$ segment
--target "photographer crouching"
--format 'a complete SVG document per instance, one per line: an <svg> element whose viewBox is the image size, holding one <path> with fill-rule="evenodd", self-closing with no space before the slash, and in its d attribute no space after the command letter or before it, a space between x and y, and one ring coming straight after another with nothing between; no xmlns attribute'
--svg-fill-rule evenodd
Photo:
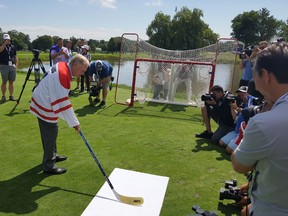
<svg viewBox="0 0 288 216"><path fill-rule="evenodd" d="M211 89L211 94L202 95L201 100L204 101L204 106L201 107L201 111L202 117L206 130L204 132L194 135L198 138L204 138L211 139L212 143L219 145L219 140L228 133L234 130L235 126L233 117L231 113L231 109L230 104L231 104L231 98L228 97L232 94L225 93L222 87L218 85L214 85ZM218 127L214 133L212 133L210 119L212 118L218 125ZM236 100L234 97L232 100Z"/></svg>
<svg viewBox="0 0 288 216"><path fill-rule="evenodd" d="M113 81L112 72L113 72L113 68L111 64L105 61L104 61L96 60L98 61L93 61L90 63L89 70L89 81L90 81L92 88L89 97L89 102L91 105L95 105L100 102L100 92L102 89L102 100L100 104L97 106L100 108L104 107L106 103L106 99L108 92L108 84ZM91 97L91 96L95 96L94 102ZM92 83L91 82L94 81L94 84Z"/></svg>

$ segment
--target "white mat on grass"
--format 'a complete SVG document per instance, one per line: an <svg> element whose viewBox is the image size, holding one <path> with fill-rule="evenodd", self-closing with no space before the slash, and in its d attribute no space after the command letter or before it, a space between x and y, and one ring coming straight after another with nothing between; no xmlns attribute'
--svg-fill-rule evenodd
<svg viewBox="0 0 288 216"><path fill-rule="evenodd" d="M115 168L109 177L110 180L116 191L123 196L144 197L144 202L142 206L135 206L122 203L117 200L114 194L106 181L104 184L82 214L82 216L156 216L160 215L160 213L169 179L168 177L160 176L138 172L116 168Z"/></svg>

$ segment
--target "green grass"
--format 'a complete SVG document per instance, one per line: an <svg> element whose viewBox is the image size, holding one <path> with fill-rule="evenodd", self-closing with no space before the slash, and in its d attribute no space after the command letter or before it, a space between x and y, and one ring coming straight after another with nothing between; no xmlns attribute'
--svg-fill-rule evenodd
<svg viewBox="0 0 288 216"><path fill-rule="evenodd" d="M236 173L232 170L230 161L224 150L202 139L195 140L194 134L200 132L205 128L202 124L200 112L198 108L151 104L139 105L137 102L133 108L118 105L113 102L115 88L109 93L106 109L98 110L94 107L88 106L87 94L77 95L71 98L74 109L79 120L84 134L95 152L108 175L117 167L119 168L170 177L160 216L185 216L192 214L191 205L200 205L203 209L216 210L221 215L237 215L240 209L232 205L233 201L227 200L219 203L219 191L227 179L237 178L240 184L245 182L245 177ZM64 121L59 120L58 153L68 156L68 160L58 165L68 169L67 174L56 176L48 176L42 174L40 165L43 153L37 121L35 117L29 113L29 103L34 82L28 81L20 102L13 114L8 114L16 103L9 101L0 105L0 132L1 136L0 153L1 174L0 179L0 215L43 215L76 216L81 214L105 182L104 178L81 138L73 129L69 128ZM18 97L27 74L18 72L15 84L15 96Z"/></svg>

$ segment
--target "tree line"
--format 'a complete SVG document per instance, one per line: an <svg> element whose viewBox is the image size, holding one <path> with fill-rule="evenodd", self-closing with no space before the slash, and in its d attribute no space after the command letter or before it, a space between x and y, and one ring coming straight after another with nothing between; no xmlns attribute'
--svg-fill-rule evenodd
<svg viewBox="0 0 288 216"><path fill-rule="evenodd" d="M26 34L22 32L18 32L17 30L12 30L5 33L8 33L13 40L13 44L16 48L18 50L29 50L36 49L42 51L49 51L51 47L55 44L59 36L55 36L45 35L39 36L34 40L31 42L29 35ZM121 38L119 37L114 37L109 40L110 41L89 39L87 42L90 47L90 50L94 52L101 50L101 51L113 53L114 52L118 52L120 48L120 42ZM76 38L73 36L68 39L63 38L64 42L68 40L72 41L73 46L75 45L80 38ZM2 30L0 27L0 34L1 38L4 33Z"/></svg>
<svg viewBox="0 0 288 216"><path fill-rule="evenodd" d="M161 12L157 13L154 19L148 27L146 33L149 38L149 42L154 45L162 48L176 50L186 50L199 48L215 43L219 37L219 35L213 32L209 27L202 19L203 15L203 11L199 9L195 9L191 10L184 6L180 11L175 10L176 13L173 18ZM253 45L257 44L261 41L265 40L269 42L275 37L281 37L287 40L288 38L288 20L286 21L278 20L272 16L267 8L263 8L258 11L254 11L254 10L237 15L231 22L231 26L232 32L228 35L248 45Z"/></svg>
<svg viewBox="0 0 288 216"><path fill-rule="evenodd" d="M176 50L187 50L194 49L210 45L216 43L219 35L209 28L209 25L202 20L203 15L204 15L202 10L196 8L192 10L186 7L182 7L178 12L175 8L175 14L173 18L169 15L165 14L161 11L156 14L155 17L148 26L146 30L149 43L163 49ZM288 38L288 21L278 20L271 15L269 9L263 8L258 11L254 11L254 10L237 15L231 22L232 31L230 36L239 40L248 45L258 44L258 42L264 40L269 41L274 37L281 37L287 40ZM49 50L59 36L41 35L31 42L29 35L13 30L7 32L13 39L13 43L17 50L28 50L37 49L43 51ZM112 53L120 51L121 41L121 37L111 37L109 41L92 39L86 40L92 51L103 50L101 51ZM73 45L79 40L73 36L68 39L71 40ZM0 34L1 38L4 33L0 27Z"/></svg>

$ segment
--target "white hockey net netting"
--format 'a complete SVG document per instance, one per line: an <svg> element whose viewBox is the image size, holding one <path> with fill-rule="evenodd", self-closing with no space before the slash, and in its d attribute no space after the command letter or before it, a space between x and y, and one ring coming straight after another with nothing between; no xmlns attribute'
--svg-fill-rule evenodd
<svg viewBox="0 0 288 216"><path fill-rule="evenodd" d="M175 104L191 106L197 106L202 104L201 95L208 93L210 88L215 84L220 84L226 90L230 90L233 80L236 56L235 52L238 46L238 42L233 39L221 39L215 44L198 49L181 51L171 50L167 50L156 47L139 38L137 34L132 33L122 34L121 49L119 59L115 96L115 102L132 106L136 102L142 103L147 102L153 102L169 104Z"/></svg>

